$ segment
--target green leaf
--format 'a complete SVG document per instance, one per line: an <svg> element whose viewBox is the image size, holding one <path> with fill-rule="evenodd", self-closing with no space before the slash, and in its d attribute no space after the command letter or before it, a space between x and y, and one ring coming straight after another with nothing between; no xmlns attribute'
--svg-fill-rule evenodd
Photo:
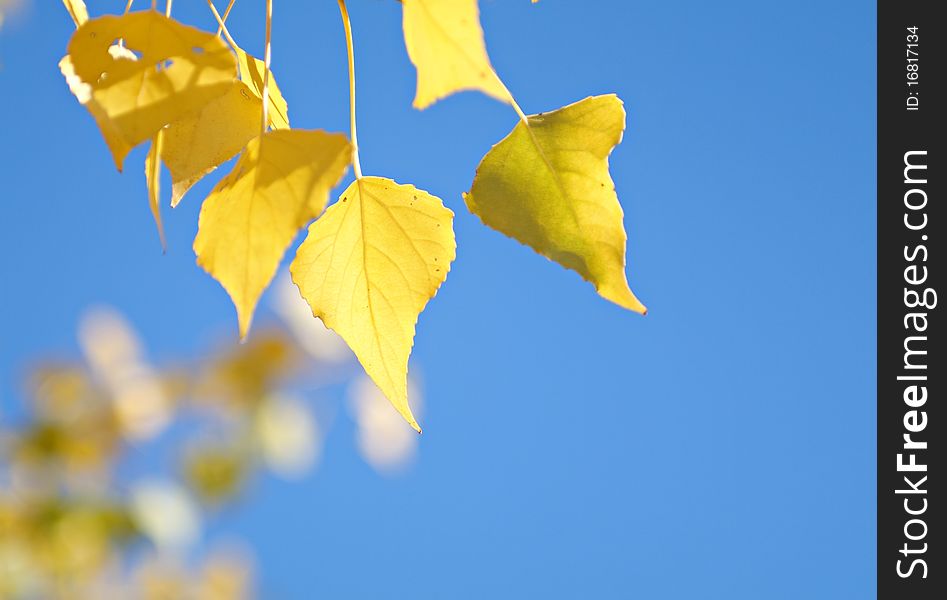
<svg viewBox="0 0 947 600"><path fill-rule="evenodd" d="M467 207L487 225L531 247L541 254L578 273L593 284L601 296L625 308L642 313L647 311L629 288L625 272L626 235L623 225L623 215L608 168L608 155L622 139L626 116L621 101L615 94L588 98L554 111L530 116L519 122L508 136L490 150L480 163L470 192L464 195Z"/></svg>

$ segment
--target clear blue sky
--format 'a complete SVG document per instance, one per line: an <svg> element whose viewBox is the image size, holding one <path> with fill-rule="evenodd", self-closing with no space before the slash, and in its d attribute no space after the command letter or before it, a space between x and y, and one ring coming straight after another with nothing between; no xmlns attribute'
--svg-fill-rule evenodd
<svg viewBox="0 0 947 600"><path fill-rule="evenodd" d="M359 127L363 170L429 189L455 210L459 253L446 284L422 316L413 359L424 373L426 407L419 462L402 478L382 478L359 460L346 419L332 432L321 468L302 484L268 481L246 505L226 514L229 526L257 546L266 598L474 598L810 599L866 598L874 596L875 484L875 196L875 3L627 0L577 2L512 0L480 2L488 46L496 67L527 112L545 111L593 94L616 92L625 100L629 126L610 162L629 230L629 280L651 312L643 318L607 304L577 277L481 225L461 203L479 158L516 123L510 109L474 92L455 96L420 114L410 107L415 79L401 38L399 5L391 0L352 0L360 88ZM52 351L76 352L75 321L90 304L115 304L141 330L155 359L196 351L217 334L235 335L235 313L223 289L196 266L191 248L204 181L175 211L165 210L170 250L162 257L145 200L140 148L129 158L126 175L117 174L92 120L69 93L56 67L73 27L59 3L42 0L0 35L0 198L0 395L5 406L20 394L16 381L29 359ZM335 2L277 2L274 30L274 65L296 126L346 131L347 101L343 40ZM235 37L251 50L260 48L262 1L240 0L231 25ZM209 28L205 3L178 1L176 15ZM90 1L93 13L119 10L120 1Z"/></svg>

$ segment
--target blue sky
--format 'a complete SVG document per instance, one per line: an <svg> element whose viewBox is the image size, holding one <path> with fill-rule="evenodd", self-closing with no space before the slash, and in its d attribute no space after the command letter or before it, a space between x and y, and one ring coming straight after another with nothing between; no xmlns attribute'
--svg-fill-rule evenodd
<svg viewBox="0 0 947 600"><path fill-rule="evenodd" d="M544 111L599 93L618 92L629 114L625 140L611 156L612 173L625 210L630 282L651 312L643 318L604 302L579 278L479 224L462 203L479 158L516 123L511 109L474 92L452 97L421 113L411 109L415 78L401 39L399 5L391 0L351 1L359 74L359 132L363 171L418 185L441 197L456 213L458 256L445 285L421 317L413 360L423 374L426 403L419 461L397 479L379 476L358 459L347 420L332 430L320 469L300 484L267 480L248 503L227 514L227 528L255 543L266 598L796 598L866 598L874 595L875 413L875 10L873 2L627 1L481 1L488 46L495 66L527 113ZM69 93L56 67L73 27L59 3L42 0L0 33L0 198L0 379L1 415L20 394L17 380L32 356L76 352L75 324L86 307L106 302L122 310L142 333L154 358L197 352L209 339L236 334L235 312L222 288L195 265L192 249L199 204L215 177L199 185L166 219L170 251L162 257L145 197L140 148L129 157L126 175L117 174L92 120ZM347 93L343 39L335 2L277 2L274 29L274 66L296 127L347 131ZM254 52L262 43L262 2L239 0L230 27L237 40ZM174 12L187 22L211 27L205 3L178 1ZM119 11L122 1L89 1L93 13Z"/></svg>

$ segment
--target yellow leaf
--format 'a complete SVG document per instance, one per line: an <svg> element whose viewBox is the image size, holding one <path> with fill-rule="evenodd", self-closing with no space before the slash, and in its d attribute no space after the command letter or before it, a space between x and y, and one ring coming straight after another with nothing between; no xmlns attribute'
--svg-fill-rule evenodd
<svg viewBox="0 0 947 600"><path fill-rule="evenodd" d="M149 203L157 228L162 249L163 250L167 249L160 211L160 169L161 161L158 159L162 151L164 132L160 130L153 138L151 146L145 160L145 175L149 198Z"/></svg>
<svg viewBox="0 0 947 600"><path fill-rule="evenodd" d="M477 89L503 102L511 103L509 93L494 72L487 54L479 19L477 0L403 0L403 28L407 50L411 61L417 69L417 88L414 107L422 109L455 92L463 90Z"/></svg>
<svg viewBox="0 0 947 600"><path fill-rule="evenodd" d="M165 142L162 149L161 158L171 173L172 191L171 207L176 206L188 190L208 173L240 152L250 140L260 134L261 100L249 92L246 85L239 81L233 83L227 93L204 106L199 112L172 123L165 131Z"/></svg>
<svg viewBox="0 0 947 600"><path fill-rule="evenodd" d="M85 106L96 122L111 153L116 162L116 166L121 170L121 161L120 157L124 157L133 147L126 142L122 133L110 118L107 112L92 95L90 86L84 83L76 74L70 57L66 56L59 62L59 67L71 91L81 104Z"/></svg>
<svg viewBox="0 0 947 600"><path fill-rule="evenodd" d="M236 51L240 78L258 98L262 99L263 95L265 63L247 53L237 46ZM271 70L268 89L269 103L269 111L268 120L270 125L275 129L286 129L290 128L287 103L275 81Z"/></svg>
<svg viewBox="0 0 947 600"><path fill-rule="evenodd" d="M88 12L84 0L63 0L63 3L66 9L69 13L77 28L78 27L88 20Z"/></svg>
<svg viewBox="0 0 947 600"><path fill-rule="evenodd" d="M601 296L623 307L643 314L646 310L628 287L625 271L626 234L623 225L623 215L608 168L608 155L621 140L625 123L625 113L620 99L612 94L588 98L554 111L527 117L528 125L520 120L509 135L490 150L480 163L471 190L465 196L467 207L487 225L531 247L541 254L576 272L593 283Z"/></svg>
<svg viewBox="0 0 947 600"><path fill-rule="evenodd" d="M187 191L205 175L240 152L248 141L259 134L262 105L262 72L256 68L262 69L262 62L237 48L238 63L241 80L235 81L224 95L208 103L197 112L172 123L166 130L161 158L171 172L172 186L171 207L176 206ZM289 129L287 105L271 73L269 85L270 108L267 121L275 129Z"/></svg>
<svg viewBox="0 0 947 600"><path fill-rule="evenodd" d="M119 138L109 143L116 165L120 170L128 149L148 140L166 125L197 110L210 101L226 93L237 74L236 60L224 43L215 36L181 24L154 11L144 11L118 16L105 16L87 21L77 29L68 46L68 58L75 81L70 87L82 103L87 106L102 128L104 120L110 121L102 130L107 142L110 136ZM113 43L122 38L134 60L113 50Z"/></svg>
<svg viewBox="0 0 947 600"><path fill-rule="evenodd" d="M452 227L453 213L443 205L440 199L410 185L401 185L389 179L365 176L353 182L336 203L312 225L290 268L294 280L315 315L348 343L369 375L403 417L420 432L407 400L407 368L418 316L447 276L456 248Z"/></svg>
<svg viewBox="0 0 947 600"><path fill-rule="evenodd" d="M280 130L267 133L250 141L231 172L217 184L205 201L200 212L198 231L194 244L198 264L222 284L237 307L241 339L246 336L259 297L272 279L283 255L297 233L306 223L320 214L326 205L331 188L340 181L351 159L351 147L345 135L303 130Z"/></svg>

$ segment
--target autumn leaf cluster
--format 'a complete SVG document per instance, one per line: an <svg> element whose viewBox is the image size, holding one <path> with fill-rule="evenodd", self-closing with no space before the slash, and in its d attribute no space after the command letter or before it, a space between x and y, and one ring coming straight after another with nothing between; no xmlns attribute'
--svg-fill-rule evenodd
<svg viewBox="0 0 947 600"><path fill-rule="evenodd" d="M149 204L161 232L160 172L163 164L172 176L171 206L177 205L197 181L236 155L236 163L203 200L194 247L198 263L226 289L236 307L241 338L248 334L256 306L299 230L309 229L290 266L292 278L313 313L347 342L371 378L409 424L421 431L408 403L407 368L418 316L446 278L456 253L452 213L439 198L419 188L384 177L363 175L359 162L355 114L355 67L353 33L344 0L339 0L348 49L351 119L350 135L290 127L289 109L270 70L272 0L267 2L265 57L261 60L246 53L229 34L225 22L233 1L222 16L210 0L208 4L219 24L218 33L200 31L170 18L170 1L164 14L152 9L90 19L82 0L63 0L77 27L60 66L72 92L94 117L119 170L131 148L150 142L145 167ZM476 0L402 0L406 52L418 72L414 108L421 109L460 90L477 90L511 107L519 119L511 132L485 155L463 200L484 224L519 241L591 282L601 296L631 311L646 312L629 287L625 272L626 239L622 213L607 159L624 134L625 114L621 100L612 95L590 97L558 109L529 115L522 110L492 66L486 49ZM356 179L329 205L330 195L351 165Z"/></svg>

